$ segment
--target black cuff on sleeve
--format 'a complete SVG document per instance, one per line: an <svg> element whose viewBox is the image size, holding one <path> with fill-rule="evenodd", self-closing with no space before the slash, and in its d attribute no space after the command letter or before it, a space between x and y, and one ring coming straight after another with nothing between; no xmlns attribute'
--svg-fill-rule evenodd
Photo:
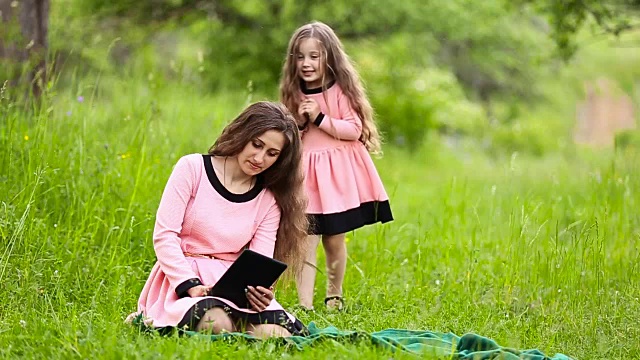
<svg viewBox="0 0 640 360"><path fill-rule="evenodd" d="M314 123L316 126L320 126L320 125L323 120L325 116L322 112L320 112L314 121Z"/></svg>
<svg viewBox="0 0 640 360"><path fill-rule="evenodd" d="M189 297L188 290L193 287L200 285L203 285L200 280L201 279L195 278L193 278L185 281L177 286L175 290L176 293L179 298Z"/></svg>

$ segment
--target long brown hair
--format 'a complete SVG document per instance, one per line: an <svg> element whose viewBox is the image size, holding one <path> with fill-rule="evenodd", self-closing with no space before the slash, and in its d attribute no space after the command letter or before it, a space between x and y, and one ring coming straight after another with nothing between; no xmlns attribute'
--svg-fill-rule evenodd
<svg viewBox="0 0 640 360"><path fill-rule="evenodd" d="M330 75L340 87L349 100L351 106L363 123L362 133L359 139L371 153L381 153L381 139L374 118L373 110L366 95L364 87L352 61L346 53L341 42L333 30L327 25L321 22L315 21L297 28L289 42L285 63L283 67L280 85L280 99L297 118L297 110L300 103L300 80L296 63L296 55L301 41L308 38L316 39L322 49L321 60L323 68L323 91L325 86L325 76Z"/></svg>
<svg viewBox="0 0 640 360"><path fill-rule="evenodd" d="M303 191L303 173L301 163L301 150L300 135L295 120L287 109L280 103L263 101L251 104L229 124L224 129L221 135L209 150L209 155L220 156L237 156L248 143L269 130L274 130L282 133L285 138L285 143L275 163L259 175L263 177L265 187L272 192L281 211L281 216L275 244L274 258L287 263L295 275L300 270L303 260L304 243L308 224L306 216L306 197Z"/></svg>

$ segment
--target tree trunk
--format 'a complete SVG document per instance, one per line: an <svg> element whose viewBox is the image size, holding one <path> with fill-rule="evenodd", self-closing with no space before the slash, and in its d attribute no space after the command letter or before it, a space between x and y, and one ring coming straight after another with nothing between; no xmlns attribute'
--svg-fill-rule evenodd
<svg viewBox="0 0 640 360"><path fill-rule="evenodd" d="M38 97L46 85L46 60L48 45L47 35L48 31L48 23L50 0L0 0L0 18L1 22L0 29L0 64L8 72L6 76L12 81L26 82L31 89L34 96Z"/></svg>

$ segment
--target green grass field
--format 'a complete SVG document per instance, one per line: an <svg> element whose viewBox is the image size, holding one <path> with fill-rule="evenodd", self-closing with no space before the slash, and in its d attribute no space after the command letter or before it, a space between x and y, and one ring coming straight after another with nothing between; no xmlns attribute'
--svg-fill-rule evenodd
<svg viewBox="0 0 640 360"><path fill-rule="evenodd" d="M431 147L412 155L387 147L385 157L376 161L390 196L396 220L388 225L367 227L348 235L349 259L345 289L348 310L342 314L298 313L303 322L315 321L321 326L334 325L341 329L375 331L391 327L458 333L474 332L493 339L502 345L517 348L537 348L549 355L560 352L578 359L634 359L640 352L640 278L636 273L640 257L638 154L580 151L530 160L515 155L502 159L485 158L478 149L464 152ZM300 352L287 350L273 343L213 342L200 339L150 336L122 323L125 317L136 308L137 298L155 260L151 238L156 207L173 164L183 154L207 151L222 127L247 103L246 93L209 96L185 87L154 87L145 79L103 79L99 90L91 85L95 79L87 79L70 91L49 94L48 104L35 115L29 115L4 98L0 104L0 300L0 358L311 358L413 358L405 354L391 354L365 343L347 344L328 343ZM296 304L293 285L278 289L278 299L288 308ZM324 274L318 274L316 307L321 309L325 283Z"/></svg>

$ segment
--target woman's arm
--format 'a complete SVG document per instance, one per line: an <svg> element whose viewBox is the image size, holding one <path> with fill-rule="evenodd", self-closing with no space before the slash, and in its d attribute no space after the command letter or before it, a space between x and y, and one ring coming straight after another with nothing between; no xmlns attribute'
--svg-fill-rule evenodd
<svg viewBox="0 0 640 360"><path fill-rule="evenodd" d="M276 237L279 226L281 214L280 208L274 200L267 213L258 226L256 231L252 239L249 244L249 249L257 252L263 255L273 258L276 240Z"/></svg>
<svg viewBox="0 0 640 360"><path fill-rule="evenodd" d="M161 268L179 297L189 296L187 291L194 286L203 285L185 257L181 247L181 240L179 236L181 232L187 206L196 183L194 166L186 157L182 157L176 164L166 185L157 211L156 220L153 237L154 249Z"/></svg>
<svg viewBox="0 0 640 360"><path fill-rule="evenodd" d="M249 249L257 252L263 255L273 258L277 233L281 216L281 212L279 207L274 201L263 220L260 223L252 240L249 245ZM250 286L247 290L247 297L252 309L259 312L264 311L274 298L273 288L254 287Z"/></svg>

